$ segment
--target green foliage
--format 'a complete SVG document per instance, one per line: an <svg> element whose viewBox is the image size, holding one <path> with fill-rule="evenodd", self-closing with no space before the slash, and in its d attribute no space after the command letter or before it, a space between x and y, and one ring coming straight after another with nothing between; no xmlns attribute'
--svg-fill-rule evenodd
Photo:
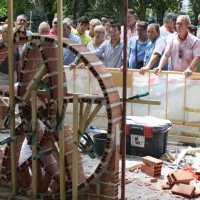
<svg viewBox="0 0 200 200"><path fill-rule="evenodd" d="M123 23L123 0L63 0L63 13L64 17L70 16L75 19L77 19L83 15L87 15L90 19L93 18L100 18L104 14L108 14L115 22ZM156 20L160 22L166 14L166 13L170 12L181 13L181 8L183 0L132 0L128 2L128 7L133 8L136 12L138 16L138 20L147 20L147 19L155 21ZM14 19L18 15L24 13L29 16L31 9L33 12L33 20L37 27L39 21L43 21L48 14L53 14L57 13L57 0L38 0L40 6L35 10L34 4L27 0L13 0L14 8ZM198 13L200 9L200 0L189 0L190 4L188 13L193 23L197 24L197 19ZM7 0L0 0L0 17L6 15Z"/></svg>
<svg viewBox="0 0 200 200"><path fill-rule="evenodd" d="M31 21L33 22L31 25L31 31L33 32L37 32L39 24L43 21L46 21L47 19L46 13L44 11L43 7L37 7L39 8L35 8L31 10L27 10L25 13L26 17L27 16L29 22L30 20L30 14L32 10L32 17Z"/></svg>
<svg viewBox="0 0 200 200"><path fill-rule="evenodd" d="M197 24L195 20L195 14L193 10L193 5L194 1L192 0L191 0L188 7L188 14L190 17L191 23L195 25L196 24Z"/></svg>
<svg viewBox="0 0 200 200"><path fill-rule="evenodd" d="M0 2L0 18L7 16L7 4L5 0L2 1L2 0Z"/></svg>
<svg viewBox="0 0 200 200"><path fill-rule="evenodd" d="M15 20L17 16L21 14L25 14L25 12L26 10L34 8L34 4L30 2L27 0L13 0L13 15Z"/></svg>

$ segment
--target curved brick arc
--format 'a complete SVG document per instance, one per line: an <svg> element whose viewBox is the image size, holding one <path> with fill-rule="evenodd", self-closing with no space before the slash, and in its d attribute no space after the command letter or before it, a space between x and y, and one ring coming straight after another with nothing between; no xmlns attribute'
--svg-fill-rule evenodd
<svg viewBox="0 0 200 200"><path fill-rule="evenodd" d="M98 81L103 93L103 97L87 95L81 95L78 102L84 102L96 104L100 104L106 107L108 120L107 129L107 135L106 147L99 164L94 172L90 177L86 179L83 172L80 154L79 157L79 168L78 181L79 199L95 199L100 195L102 200L117 199L117 187L118 173L119 151L119 139L120 135L116 134L116 125L121 125L121 117L122 113L120 100L117 88L111 75L98 58L85 47L70 40L63 40L63 47L68 49L81 58ZM19 110L22 121L20 125L16 128L16 135L21 135L20 139L17 143L17 155L19 155L24 138L29 132L29 126L31 122L31 101L30 97L24 101L22 98L26 92L26 88L38 70L38 69L42 57L45 68L42 75L47 74L50 91L50 99L47 103L44 99L38 99L37 104L37 117L45 126L45 131L37 130L38 136L38 152L42 152L50 149L49 140L58 141L59 137L58 131L54 130L56 119L58 100L58 73L56 40L54 37L34 36L21 38L15 38L14 47L28 43L28 50L26 53L19 80L19 85L15 92L15 102L19 104ZM57 159L51 154L38 160L44 171L44 180L46 184L38 196L43 199L59 199L59 170L57 166ZM72 187L71 183L72 177L72 149L73 141L72 132L66 124L64 127L65 141L66 182L66 196L70 197L72 193ZM10 155L10 145L8 144L4 154L1 171L1 177L10 187L11 183L11 177L10 166L11 162ZM22 180L24 175L31 177L27 169L31 164L31 157L25 162L18 167L18 172L21 176L22 187L18 189L21 194L26 194L26 187L30 186L32 180ZM73 98L67 96L67 86L65 76L64 77L64 102L65 108L68 103L73 103ZM0 63L7 56L7 43L0 47ZM9 88L3 85L0 89L0 95L9 96ZM49 186L53 192L51 193L46 192ZM53 184L49 184L53 178ZM109 181L105 177L110 177ZM105 188L111 188L109 191Z"/></svg>

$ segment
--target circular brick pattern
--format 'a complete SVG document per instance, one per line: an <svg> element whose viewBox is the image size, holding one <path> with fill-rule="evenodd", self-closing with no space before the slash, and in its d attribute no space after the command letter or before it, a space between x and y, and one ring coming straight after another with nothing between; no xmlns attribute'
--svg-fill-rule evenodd
<svg viewBox="0 0 200 200"><path fill-rule="evenodd" d="M38 131L38 152L40 153L50 149L51 147L48 142L50 140L57 142L59 139L58 131L54 130L56 119L56 115L58 107L58 88L57 83L58 81L57 48L55 39L41 36L30 36L32 37L15 38L14 46L22 45L28 42L28 49L26 53L19 80L19 85L15 97L15 102L19 104L19 110L22 121L20 125L16 129L16 135L22 135L23 137L16 142L17 149L15 154L19 155L23 141L29 131L29 126L31 122L31 100L28 96L25 101L22 98L26 92L26 88L32 80L34 75L37 73L41 58L44 60L44 70L43 75L47 74L50 91L50 99L47 103L44 99L38 99L38 105L37 116L45 126L44 132ZM90 71L98 81L99 85L103 92L103 97L82 95L79 100L81 102L100 104L106 107L108 120L107 127L107 135L106 147L99 164L96 169L89 178L85 179L83 172L82 165L80 165L78 190L80 191L87 187L91 184L105 171L105 167L111 156L114 148L115 134L115 126L121 119L122 113L120 100L117 88L111 75L99 59L85 47L70 40L65 40L63 43L63 47L68 49L80 58L88 67ZM67 196L71 196L72 192L72 187L71 183L72 179L72 173L70 161L72 157L72 153L69 153L73 143L72 132L69 127L65 125L64 130L65 137L67 142L65 143L66 149L65 148L66 177L66 192ZM44 170L59 187L59 171L55 157L51 154L38 160ZM3 179L11 186L10 161L10 145L8 144L6 148L2 166L1 174L4 174ZM67 93L66 80L64 75L64 106L66 109L67 103L73 103L73 98L67 98ZM27 168L31 165L31 156L28 160L18 167L18 172L25 173ZM40 193L40 197L44 199L54 198L59 199L59 193L55 190L52 194ZM8 92L0 88L0 95L9 96ZM7 48L2 46L0 49L1 52L6 52ZM24 195L26 189L22 187L19 191ZM79 156L78 161L82 160Z"/></svg>

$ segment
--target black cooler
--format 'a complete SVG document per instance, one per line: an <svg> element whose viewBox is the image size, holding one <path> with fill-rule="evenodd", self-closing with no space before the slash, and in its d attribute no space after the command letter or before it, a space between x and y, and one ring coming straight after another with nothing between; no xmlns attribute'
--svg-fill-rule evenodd
<svg viewBox="0 0 200 200"><path fill-rule="evenodd" d="M143 156L148 156L148 155L156 158L160 158L163 153L165 153L167 144L168 132L172 127L171 121L167 120L161 119L150 116L142 117L131 116L127 116L126 119L126 153L130 155Z"/></svg>

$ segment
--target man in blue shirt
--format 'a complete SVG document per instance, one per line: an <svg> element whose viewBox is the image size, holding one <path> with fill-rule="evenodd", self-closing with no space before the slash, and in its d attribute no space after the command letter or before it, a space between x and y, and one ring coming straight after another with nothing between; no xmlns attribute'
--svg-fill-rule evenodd
<svg viewBox="0 0 200 200"><path fill-rule="evenodd" d="M160 35L159 24L153 23L149 25L148 26L147 31L148 37L150 41L147 45L145 53L144 64L144 68L143 66L140 70L140 74L144 76L145 72L151 69L158 67L161 57L163 54L167 44L165 39L161 36ZM166 64L163 68L163 70L168 70L168 64Z"/></svg>
<svg viewBox="0 0 200 200"><path fill-rule="evenodd" d="M71 28L70 24L64 21L63 24L63 37L78 43L81 44L82 44L80 37L77 36L71 33ZM69 50L65 48L63 48L63 65L68 65L74 61L75 57L74 53L73 53Z"/></svg>
<svg viewBox="0 0 200 200"><path fill-rule="evenodd" d="M104 53L104 60L103 62L106 67L111 68L119 68L122 66L123 56L123 42L120 38L121 30L121 26L118 24L111 24L110 30L111 38L111 39L106 41L102 43L98 49L94 52L97 57L99 57L103 55Z"/></svg>
<svg viewBox="0 0 200 200"><path fill-rule="evenodd" d="M94 51L94 53L97 57L101 57L104 53L104 58L103 63L106 67L111 68L119 68L122 66L123 58L123 42L120 38L121 30L121 26L118 24L112 24L110 28L111 39L109 40L107 40L100 45L99 48ZM78 61L79 63L79 59L77 56L73 63L72 62L69 66L70 70L76 68ZM79 68L83 68L85 67L84 63L82 63L78 65Z"/></svg>
<svg viewBox="0 0 200 200"><path fill-rule="evenodd" d="M146 47L149 41L148 37L147 36L147 29L148 23L143 21L142 21L137 24L137 30L138 36L132 37L129 43L128 50L128 68L131 69L139 69L144 66L142 64L144 60L145 52Z"/></svg>

